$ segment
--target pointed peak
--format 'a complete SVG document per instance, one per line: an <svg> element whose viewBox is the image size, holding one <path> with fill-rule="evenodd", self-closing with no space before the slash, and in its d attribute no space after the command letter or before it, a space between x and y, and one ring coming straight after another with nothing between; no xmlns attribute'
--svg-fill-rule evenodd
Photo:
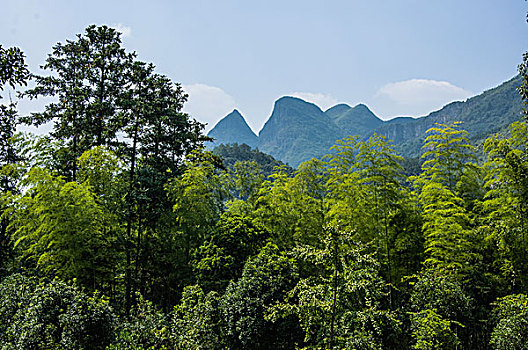
<svg viewBox="0 0 528 350"><path fill-rule="evenodd" d="M241 113L236 109L233 110L233 111L226 115L223 119L230 117L239 117L243 119L243 117Z"/></svg>
<svg viewBox="0 0 528 350"><path fill-rule="evenodd" d="M247 128L250 129L250 128L242 114L236 109L234 109L234 110L219 120L210 132L214 130L216 128L221 125L243 125Z"/></svg>
<svg viewBox="0 0 528 350"><path fill-rule="evenodd" d="M228 114L216 123L216 125L209 131L208 136L214 137L215 141L212 145L213 147L219 144L225 144L236 143L241 144L245 143L251 147L256 147L258 142L258 138L251 128L250 128L242 114L235 108L231 113Z"/></svg>

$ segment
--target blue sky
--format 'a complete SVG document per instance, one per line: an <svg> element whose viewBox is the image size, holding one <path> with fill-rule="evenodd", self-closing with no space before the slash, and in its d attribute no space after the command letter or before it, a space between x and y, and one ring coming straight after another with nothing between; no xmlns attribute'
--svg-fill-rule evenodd
<svg viewBox="0 0 528 350"><path fill-rule="evenodd" d="M521 0L457 0L429 1L423 0L319 1L229 1L160 1L1 0L0 43L5 47L18 46L25 51L30 69L36 73L54 44L73 38L91 24L107 24L123 31L123 44L127 50L137 52L140 59L155 63L159 72L182 84L190 96L185 109L200 121L209 123L209 127L234 108L239 109L257 133L270 114L275 100L284 95L293 95L312 101L324 109L341 102L350 104L365 103L382 119L401 115L422 116L454 100L461 100L495 86L515 75L523 53L528 50L528 25L525 20L528 2ZM20 105L21 114L41 107L21 101Z"/></svg>

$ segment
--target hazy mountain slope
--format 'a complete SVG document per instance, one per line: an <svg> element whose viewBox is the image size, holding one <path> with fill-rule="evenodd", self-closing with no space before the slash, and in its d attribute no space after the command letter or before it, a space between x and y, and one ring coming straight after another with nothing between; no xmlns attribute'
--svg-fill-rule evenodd
<svg viewBox="0 0 528 350"><path fill-rule="evenodd" d="M332 119L336 119L353 108L346 104L338 104L326 110L324 113Z"/></svg>
<svg viewBox="0 0 528 350"><path fill-rule="evenodd" d="M386 122L374 131L378 133L384 135L395 142L399 151L405 156L416 156L420 154L426 130L436 123L449 123L455 121L463 122L462 127L470 133L470 137L475 141L483 139L489 135L502 129L513 122L519 120L522 107L522 101L517 89L520 84L520 77L517 76L495 88L486 91L481 94L471 98L464 102L452 102L441 109L421 118L396 122Z"/></svg>
<svg viewBox="0 0 528 350"><path fill-rule="evenodd" d="M284 97L276 101L273 112L257 137L247 125L244 119L236 110L218 123L208 135L217 138L215 144L226 143L245 143L273 156L277 159L296 167L302 162L314 157L320 157L328 153L335 141L347 135L358 135L361 139L365 139L375 132L393 140L398 151L405 157L416 157L420 155L426 130L436 123L449 123L455 121L463 122L462 127L468 131L472 140L478 142L494 132L500 131L513 122L519 120L523 105L517 89L521 82L521 78L517 76L497 87L484 92L463 102L453 102L426 116L418 118L400 117L387 121L382 121L363 104L352 107L345 104L339 104L323 112L315 105L294 97Z"/></svg>
<svg viewBox="0 0 528 350"><path fill-rule="evenodd" d="M383 121L376 116L368 107L363 104L360 104L345 111L334 118L334 122L345 135L364 135L369 133L383 124Z"/></svg>
<svg viewBox="0 0 528 350"><path fill-rule="evenodd" d="M294 97L283 97L276 101L271 115L259 134L259 149L296 168L300 163L313 157L320 157L328 152L336 139L340 138L345 134L336 125L331 118L315 105Z"/></svg>
<svg viewBox="0 0 528 350"><path fill-rule="evenodd" d="M214 141L208 144L207 147L213 148L221 144L232 144L230 143L246 144L253 148L257 147L258 141L258 137L251 129L239 111L236 109L222 119L209 131L208 136L214 138Z"/></svg>

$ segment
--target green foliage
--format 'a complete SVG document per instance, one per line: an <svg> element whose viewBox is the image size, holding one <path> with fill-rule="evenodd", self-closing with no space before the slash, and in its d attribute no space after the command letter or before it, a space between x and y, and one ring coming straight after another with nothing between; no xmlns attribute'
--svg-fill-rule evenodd
<svg viewBox="0 0 528 350"><path fill-rule="evenodd" d="M261 188L256 201L256 209L254 213L258 221L264 225L272 234L273 241L282 248L292 247L298 243L304 243L317 244L320 233L325 223L327 210L325 202L324 175L324 165L320 160L313 160L303 163L295 173L293 177L289 176L283 168L278 168L276 173L271 175Z"/></svg>
<svg viewBox="0 0 528 350"><path fill-rule="evenodd" d="M331 212L335 217L336 222L346 225L351 229L357 231L366 231L367 242L377 235L379 237L386 234L385 229L391 211L396 210L397 200L403 193L400 183L402 168L399 163L402 158L396 155L391 145L381 136L375 135L365 142L359 142L356 137L349 137L343 140L338 140L333 149L335 153L330 156L329 165L330 165L328 186L332 192L333 201ZM347 209L353 211L358 210L366 210L361 217L355 217L354 213L349 213ZM362 221L354 223L354 219Z"/></svg>
<svg viewBox="0 0 528 350"><path fill-rule="evenodd" d="M221 144L215 147L212 152L223 159L223 163L226 168L233 168L235 163L239 162L256 162L260 167L265 177L271 175L274 171L275 167L281 167L285 166L281 161L277 160L270 155L262 152L257 149L253 149L249 146L245 144L239 144L235 143L233 144ZM286 167L288 173L293 173L293 169L287 166Z"/></svg>
<svg viewBox="0 0 528 350"><path fill-rule="evenodd" d="M224 213L218 222L216 228L209 241L205 241L203 245L199 247L195 254L195 259L193 268L196 274L196 278L206 290L212 290L223 291L231 279L232 281L240 277L244 264L249 257L258 253L266 241L269 236L269 232L255 221L245 217Z"/></svg>
<svg viewBox="0 0 528 350"><path fill-rule="evenodd" d="M464 209L462 199L456 196L441 184L432 182L422 187L420 195L420 201L424 207L423 216L424 220L423 229L426 234L426 238L425 242L427 255L426 264L455 271L464 271L470 261L470 245L468 228L469 218Z"/></svg>
<svg viewBox="0 0 528 350"><path fill-rule="evenodd" d="M19 310L25 310L29 305L32 294L38 283L37 279L18 274L13 274L4 278L3 278L0 284L0 344L4 344L8 342L8 332Z"/></svg>
<svg viewBox="0 0 528 350"><path fill-rule="evenodd" d="M408 190L403 185L403 170L401 163L403 159L395 153L393 146L383 136L375 135L363 142L356 137L349 137L338 141L333 148L334 153L329 156L328 179L326 185L328 189L329 216L335 224L354 233L355 239L369 245L376 252L378 261L383 264L384 276L389 283L398 282L403 276L415 272L414 268L420 263L420 255L423 245L419 225L420 221L414 211ZM399 259L404 256L410 260Z"/></svg>
<svg viewBox="0 0 528 350"><path fill-rule="evenodd" d="M382 349L385 331L398 328L397 323L392 314L382 309L381 302L384 297L384 284L379 275L379 264L361 248L357 247L352 234L331 228L325 232L322 248L315 248L307 246L296 248L293 253L302 277L293 289L289 290L284 300L268 309L267 317L275 321L287 317L295 316L299 321L304 333L307 348Z"/></svg>
<svg viewBox="0 0 528 350"><path fill-rule="evenodd" d="M204 293L199 286L189 286L184 289L180 304L175 307L171 323L175 340L175 347L181 349L224 349L223 342L220 332L220 326L221 322L218 311L219 295L214 292Z"/></svg>
<svg viewBox="0 0 528 350"><path fill-rule="evenodd" d="M413 312L418 312L421 310L433 310L445 319L457 321L463 324L468 317L471 310L471 300L464 291L461 285L455 278L444 271L440 270L426 270L418 276L418 280L414 283L410 300L410 307Z"/></svg>
<svg viewBox="0 0 528 350"><path fill-rule="evenodd" d="M191 239L194 242L200 242L210 234L223 209L223 201L228 195L224 187L225 177L216 171L213 158L211 154L208 152L201 154L195 154L195 158L190 162L181 177L175 177L168 183L167 188L169 195L173 202L173 210L176 215L176 222L183 235L186 236L187 243L191 246Z"/></svg>
<svg viewBox="0 0 528 350"><path fill-rule="evenodd" d="M116 336L111 344L106 348L109 350L152 350L156 349L165 350L174 348L174 343L171 335L170 322L168 316L161 312L156 310L152 303L140 298L137 304L132 308L130 317L126 320L120 323L116 329Z"/></svg>
<svg viewBox="0 0 528 350"><path fill-rule="evenodd" d="M468 162L475 159L474 152L474 147L469 144L468 136L468 132L460 128L460 122L455 122L449 125L443 124L438 124L434 127L429 129L423 147L426 150L422 156L425 160L422 166L423 173L421 177L433 182L442 184L453 192Z"/></svg>
<svg viewBox="0 0 528 350"><path fill-rule="evenodd" d="M32 281L20 277L3 281L1 288L6 291L6 283L14 284L8 288L12 291L14 287L20 290L15 298L20 300L14 313L13 292L2 295L2 303L11 308L4 322L8 324L4 336L2 349L84 349L88 350L105 349L110 343L114 335L115 318L107 302L96 295L92 297L87 296L77 289L56 280L48 284L34 285ZM23 298L19 299L22 293Z"/></svg>
<svg viewBox="0 0 528 350"><path fill-rule="evenodd" d="M418 276L418 280L414 283L411 296L409 301L411 313L412 329L412 335L416 343L414 345L416 349L448 349L455 348L459 341L460 336L467 338L465 326L471 323L472 301L455 277L450 275L448 271L430 269L423 272ZM476 333L476 329L467 329L469 335Z"/></svg>
<svg viewBox="0 0 528 350"><path fill-rule="evenodd" d="M473 147L469 145L466 131L459 129L457 122L451 125L438 125L428 131L429 135L426 139L424 147L426 151L423 156L426 159L422 166L422 173L414 179L414 185L418 192L419 203L422 207L424 223L423 228L425 235L425 246L427 255L426 264L442 269L448 269L461 276L467 273L468 265L473 257L471 246L472 232L469 225L469 216L466 209L466 204L462 198L459 189L459 185L466 168L472 167L468 162L474 158Z"/></svg>
<svg viewBox="0 0 528 350"><path fill-rule="evenodd" d="M16 191L16 178L13 167L20 159L13 141L17 123L17 115L16 104L10 100L8 104L0 103L0 196L4 196L11 192ZM10 85L13 89L17 86L26 85L29 75L25 62L25 56L19 48L15 47L4 49L0 44L0 92L3 91L5 84ZM0 271L5 268L5 264L11 256L10 233L8 229L9 223L8 217L5 214L6 207L4 202L0 200Z"/></svg>
<svg viewBox="0 0 528 350"><path fill-rule="evenodd" d="M250 203L254 203L256 197L265 177L260 166L255 162L251 161L237 161L230 170L229 174L233 183L232 196L244 200Z"/></svg>
<svg viewBox="0 0 528 350"><path fill-rule="evenodd" d="M485 165L487 173L485 186L487 190L485 198L482 204L483 217L482 224L482 230L486 234L487 240L497 247L498 256L495 262L499 267L507 284L512 285L521 284L525 287L527 280L528 266L524 258L528 248L528 137L528 127L526 122L518 122L511 125L511 136L503 139L498 136L490 137L483 146L488 158Z"/></svg>
<svg viewBox="0 0 528 350"><path fill-rule="evenodd" d="M64 148L61 154L61 173L75 180L76 160L83 152L89 150L92 146L115 145L117 141L117 134L123 124L122 114L116 112L120 106L120 97L125 85L124 72L134 55L126 53L122 47L119 33L115 29L105 26L98 27L90 25L83 35L79 34L75 40L69 40L65 44L57 43L42 68L51 71L52 75L46 76L34 76L37 85L23 94L31 99L41 96L55 96L59 101L48 104L43 112L34 113L21 119L23 122L38 126L55 119L54 129L50 136L55 139L65 140Z"/></svg>
<svg viewBox="0 0 528 350"><path fill-rule="evenodd" d="M24 193L11 197L12 207L11 225L14 231L15 247L21 251L24 258L35 264L39 270L48 275L61 277L66 280L77 278L80 284L94 289L100 285L110 271L109 260L113 253L109 249L109 238L104 236L104 213L88 185L71 182L66 182L63 178L51 175L44 169L34 168L27 175L21 184L27 188Z"/></svg>
<svg viewBox="0 0 528 350"><path fill-rule="evenodd" d="M5 49L0 44L0 91L4 90L4 85L7 84L13 88L17 85L26 85L26 83L29 78L29 72L25 63L25 57L22 51L18 47L13 47Z"/></svg>
<svg viewBox="0 0 528 350"><path fill-rule="evenodd" d="M528 346L528 297L522 293L515 295L508 295L497 300L493 316L495 326L492 332L490 343L493 349L502 350L526 349Z"/></svg>
<svg viewBox="0 0 528 350"><path fill-rule="evenodd" d="M297 282L297 273L293 261L280 252L276 245L269 243L254 257L249 259L245 265L241 278L230 283L220 301L220 308L221 316L224 321L222 329L224 334L227 348L232 349L291 349L299 340L298 324L295 317L288 317L277 322L268 321L264 317L266 309L285 297L285 292L291 289Z"/></svg>
<svg viewBox="0 0 528 350"><path fill-rule="evenodd" d="M439 349L457 349L459 342L457 335L452 329L452 325L457 323L445 319L437 313L437 309L426 309L412 314L413 333L413 337L416 341L412 349L428 350Z"/></svg>

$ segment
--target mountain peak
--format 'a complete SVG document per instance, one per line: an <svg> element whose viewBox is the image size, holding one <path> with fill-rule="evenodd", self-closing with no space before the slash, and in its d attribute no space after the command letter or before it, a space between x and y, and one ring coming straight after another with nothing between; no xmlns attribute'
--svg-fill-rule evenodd
<svg viewBox="0 0 528 350"><path fill-rule="evenodd" d="M352 108L348 107L348 109L340 107L333 110L331 109L324 113L328 115L334 113L332 116L336 124L347 135L365 135L379 126L383 123L365 104L359 104ZM336 112L343 111L340 113ZM338 105L334 107L341 106Z"/></svg>
<svg viewBox="0 0 528 350"><path fill-rule="evenodd" d="M366 110L370 112L371 112L369 108L365 104L359 103L361 104L357 104L354 108L353 106L353 109L362 110Z"/></svg>
<svg viewBox="0 0 528 350"><path fill-rule="evenodd" d="M284 96L275 101L272 116L271 115L266 124L272 119L282 119L283 115L288 115L295 111L294 114L304 114L308 115L319 114L323 114L322 110L318 106L313 103L309 102L297 97L289 96Z"/></svg>
<svg viewBox="0 0 528 350"><path fill-rule="evenodd" d="M296 97L289 96L285 96L276 101L271 115L259 133L259 149L295 167L304 161L312 157L319 157L327 153L337 137L334 135L340 135L340 131L330 118L316 105Z"/></svg>
<svg viewBox="0 0 528 350"><path fill-rule="evenodd" d="M298 97L292 96L283 96L281 97L275 101L275 105L276 104L291 102L301 102L310 103Z"/></svg>
<svg viewBox="0 0 528 350"><path fill-rule="evenodd" d="M351 109L349 105L342 103L334 106L326 110L327 111L323 112L331 118L334 119L345 113Z"/></svg>
<svg viewBox="0 0 528 350"><path fill-rule="evenodd" d="M208 136L215 138L211 146L214 147L220 144L226 144L237 143L241 144L244 143L253 148L257 146L258 142L258 138L248 125L241 113L236 109L235 109L223 118L209 131Z"/></svg>
<svg viewBox="0 0 528 350"><path fill-rule="evenodd" d="M245 124L247 124L244 118L240 112L236 109L233 110L233 111L228 114L217 123L216 125L218 125L222 123L226 123L226 119L227 121L232 120L236 120Z"/></svg>

